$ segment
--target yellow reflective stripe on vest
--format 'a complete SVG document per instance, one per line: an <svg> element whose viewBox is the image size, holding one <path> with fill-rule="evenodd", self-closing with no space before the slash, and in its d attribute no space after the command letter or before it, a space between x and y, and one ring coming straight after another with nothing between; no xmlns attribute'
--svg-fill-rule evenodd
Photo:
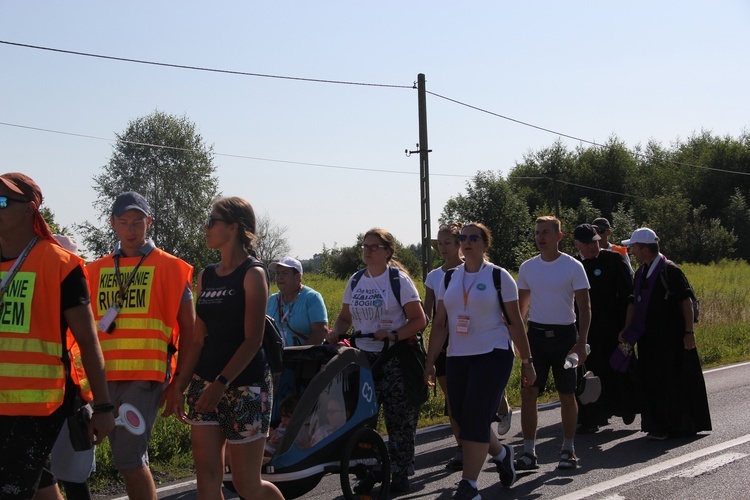
<svg viewBox="0 0 750 500"><path fill-rule="evenodd" d="M100 342L101 348L103 352L107 351L122 350L151 350L166 353L168 343L162 340L133 338L119 339L118 338L105 340Z"/></svg>
<svg viewBox="0 0 750 500"><path fill-rule="evenodd" d="M135 371L150 370L162 373L166 373L166 360L145 360L123 359L105 360L105 367L107 372L122 371Z"/></svg>
<svg viewBox="0 0 750 500"><path fill-rule="evenodd" d="M65 374L62 365L48 365L26 364L0 363L0 376L5 377L48 379L59 379L64 378Z"/></svg>
<svg viewBox="0 0 750 500"><path fill-rule="evenodd" d="M161 332L166 338L171 340L172 328L157 318L141 318L119 317L115 320L116 326L116 330L122 330L126 329L143 331L144 330L153 330Z"/></svg>
<svg viewBox="0 0 750 500"><path fill-rule="evenodd" d="M0 393L0 404L20 404L43 403L47 405L54 402L59 403L63 402L64 391L60 389L38 390L29 389L27 390L7 390Z"/></svg>
<svg viewBox="0 0 750 500"><path fill-rule="evenodd" d="M5 338L0 340L1 351L16 352L29 352L40 353L60 358L62 355L62 346L60 342L48 342L33 338Z"/></svg>

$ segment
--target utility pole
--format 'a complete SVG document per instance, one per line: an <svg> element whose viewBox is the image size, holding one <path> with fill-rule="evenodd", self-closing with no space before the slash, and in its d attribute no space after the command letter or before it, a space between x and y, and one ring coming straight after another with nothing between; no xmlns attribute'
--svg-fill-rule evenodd
<svg viewBox="0 0 750 500"><path fill-rule="evenodd" d="M430 270L431 262L431 238L430 215L429 172L429 162L428 155L431 151L428 147L426 103L425 75L420 73L417 80L418 100L419 134L419 142L417 145L417 151L406 151L407 156L418 151L420 158L420 183L421 205L421 226L422 238L421 257L423 281Z"/></svg>

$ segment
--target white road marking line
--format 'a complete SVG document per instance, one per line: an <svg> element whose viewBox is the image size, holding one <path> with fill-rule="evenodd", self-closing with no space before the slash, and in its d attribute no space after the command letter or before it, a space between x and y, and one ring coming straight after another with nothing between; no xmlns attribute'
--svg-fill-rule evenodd
<svg viewBox="0 0 750 500"><path fill-rule="evenodd" d="M741 453L727 453L707 460L702 463L683 471L660 478L661 481L667 481L676 478L691 478L696 477L738 460L747 456L747 454Z"/></svg>
<svg viewBox="0 0 750 500"><path fill-rule="evenodd" d="M750 434L729 441L687 454L626 474L615 479L603 482L595 485L589 486L569 494L559 497L558 500L573 500L586 498L606 491L650 476L669 469L714 453L720 452L725 450L745 443L750 442Z"/></svg>
<svg viewBox="0 0 750 500"><path fill-rule="evenodd" d="M175 484L158 488L157 490L157 494L169 491L183 488L190 485L197 484L197 479L192 479L194 480L189 480ZM119 497L112 500L129 500L129 498L126 494L127 496Z"/></svg>

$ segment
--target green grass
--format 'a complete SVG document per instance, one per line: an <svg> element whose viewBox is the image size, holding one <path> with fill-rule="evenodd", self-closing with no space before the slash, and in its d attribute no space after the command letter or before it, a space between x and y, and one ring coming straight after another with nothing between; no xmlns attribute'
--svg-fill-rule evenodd
<svg viewBox="0 0 750 500"><path fill-rule="evenodd" d="M750 289L746 286L750 281L750 265L742 261L724 261L707 266L687 264L682 267L701 301L701 321L695 325L699 354L704 367L723 365L750 359ZM149 448L152 470L157 481L168 480L193 475L193 466L188 427L171 417L167 419L159 417L156 423ZM312 274L305 274L304 283L322 294L329 314L329 324L333 324L341 309L341 302L346 282ZM110 444L106 442L97 448L97 470L91 477L92 490L107 489L120 480L112 466ZM443 414L444 398L439 388L421 408L420 427L448 422ZM508 398L512 407L520 406L519 360L517 360L507 388ZM548 388L541 399L555 399L554 391ZM414 280L417 287L423 295L424 287L420 280ZM429 327L425 333L426 341L429 337ZM384 432L381 418L379 431Z"/></svg>

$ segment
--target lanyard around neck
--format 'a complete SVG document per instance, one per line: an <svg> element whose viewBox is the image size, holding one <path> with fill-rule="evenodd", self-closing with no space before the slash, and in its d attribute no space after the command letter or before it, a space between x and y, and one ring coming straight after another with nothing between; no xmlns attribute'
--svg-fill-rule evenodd
<svg viewBox="0 0 750 500"><path fill-rule="evenodd" d="M126 283L123 285L120 273L119 260L122 255L118 254L114 256L114 263L115 279L117 283L119 291L119 296L114 300L118 306L122 305L124 298L139 268L147 256L149 254L143 254L139 261L133 269L127 279Z"/></svg>
<svg viewBox="0 0 750 500"><path fill-rule="evenodd" d="M386 267L384 274L385 276L386 282L384 287L382 287L378 280L368 270L369 278L375 283L377 292L381 297L383 301L383 306L387 315L388 309L388 299L390 284L390 268Z"/></svg>
<svg viewBox="0 0 750 500"><path fill-rule="evenodd" d="M16 259L14 263L3 279L0 283L0 301L5 294L15 276L26 259L28 255L39 239L38 235L34 237L27 245L22 252Z"/></svg>
<svg viewBox="0 0 750 500"><path fill-rule="evenodd" d="M465 283L465 278L467 273L465 265L463 269L464 273L462 277L463 301L464 305L464 310L466 310L468 302L469 294L473 287L482 270L484 269L485 265L484 259L480 268L475 275L468 289L466 288Z"/></svg>

